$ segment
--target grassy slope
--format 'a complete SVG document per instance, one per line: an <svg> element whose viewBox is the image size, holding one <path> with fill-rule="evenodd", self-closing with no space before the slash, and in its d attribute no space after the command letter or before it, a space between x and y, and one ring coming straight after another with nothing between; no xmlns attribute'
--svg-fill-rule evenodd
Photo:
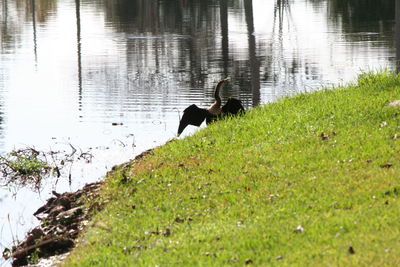
<svg viewBox="0 0 400 267"><path fill-rule="evenodd" d="M356 85L308 94L303 94L251 110L245 116L213 124L191 137L173 142L157 149L142 161L118 169L108 176L103 198L109 202L105 209L95 216L81 243L67 261L67 265L168 265L243 265L247 262L259 265L298 265L302 266L323 265L382 265L394 266L400 264L400 107L389 107L387 102L400 98L400 79L385 73L361 75ZM387 163L394 164L389 169L380 166ZM294 231L300 224L304 231ZM351 245L355 253L348 252Z"/></svg>

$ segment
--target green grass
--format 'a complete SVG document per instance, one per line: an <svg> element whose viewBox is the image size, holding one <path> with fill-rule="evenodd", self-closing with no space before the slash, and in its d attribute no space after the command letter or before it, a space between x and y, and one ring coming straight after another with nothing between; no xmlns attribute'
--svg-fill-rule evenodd
<svg viewBox="0 0 400 267"><path fill-rule="evenodd" d="M400 98L400 77L384 72L362 74L354 85L300 95L250 110L243 116L215 123L185 139L171 142L155 150L143 160L119 167L107 176L101 201L107 202L104 210L95 215L77 247L66 261L66 266L132 266L191 266L252 265L267 266L271 265L318 266L400 266L400 107L389 107L388 102ZM300 225L303 231L295 231Z"/></svg>

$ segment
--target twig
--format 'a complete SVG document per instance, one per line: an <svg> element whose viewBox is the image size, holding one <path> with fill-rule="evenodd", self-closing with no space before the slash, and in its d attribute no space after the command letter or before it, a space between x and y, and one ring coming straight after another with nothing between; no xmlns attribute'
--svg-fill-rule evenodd
<svg viewBox="0 0 400 267"><path fill-rule="evenodd" d="M72 170L73 160L70 165L68 179L69 186L71 187L72 183L72 175L71 174Z"/></svg>
<svg viewBox="0 0 400 267"><path fill-rule="evenodd" d="M12 230L10 216L10 214L7 214L8 224L9 222L10 231L13 243L14 244L15 244L19 241L16 240Z"/></svg>
<svg viewBox="0 0 400 267"><path fill-rule="evenodd" d="M122 141L118 139L114 139L113 141L117 141L120 142L123 147L126 147L126 144L122 142Z"/></svg>
<svg viewBox="0 0 400 267"><path fill-rule="evenodd" d="M53 163L55 167L53 169L55 170L57 174L57 178L59 178L61 175L60 171L55 160L54 155L56 153L52 153L52 151L50 148L50 155L52 159ZM58 179L57 180L58 182Z"/></svg>
<svg viewBox="0 0 400 267"><path fill-rule="evenodd" d="M75 146L74 148L70 142L69 144L72 149L72 153L68 156L71 157L75 154L75 153L77 150L76 151Z"/></svg>

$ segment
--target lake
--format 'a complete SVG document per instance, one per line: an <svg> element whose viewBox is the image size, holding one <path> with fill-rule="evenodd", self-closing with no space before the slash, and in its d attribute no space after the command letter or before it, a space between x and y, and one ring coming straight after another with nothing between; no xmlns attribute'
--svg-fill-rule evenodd
<svg viewBox="0 0 400 267"><path fill-rule="evenodd" d="M23 238L26 232L39 222L31 215L51 194L52 189L61 192L78 189L86 183L100 180L116 164L123 163L145 150L164 143L176 136L180 116L187 105L209 106L213 101L213 90L217 81L230 76L232 81L222 90L222 100L232 97L241 99L246 109L276 100L284 96L321 89L354 80L360 72L384 68L395 69L396 55L394 32L394 0L383 1L367 0L218 0L96 0L0 0L0 152L7 153L15 149L30 147L42 151L55 151L71 155L74 149L80 153L90 153L92 160L88 161L77 159L59 179L47 178L39 194L29 187L6 185L0 179L0 251ZM187 127L183 137L196 132L196 127ZM0 266L10 264L0 260Z"/></svg>

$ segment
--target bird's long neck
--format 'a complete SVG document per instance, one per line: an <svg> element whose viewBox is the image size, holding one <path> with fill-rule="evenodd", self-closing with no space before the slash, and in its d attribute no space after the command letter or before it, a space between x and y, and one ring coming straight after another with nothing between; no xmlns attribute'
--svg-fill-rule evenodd
<svg viewBox="0 0 400 267"><path fill-rule="evenodd" d="M226 79L219 81L215 88L214 96L216 101L215 105L216 103L219 107L221 105L220 90L224 82L226 82Z"/></svg>
<svg viewBox="0 0 400 267"><path fill-rule="evenodd" d="M228 80L231 78L227 78L218 82L218 83L215 88L214 96L216 101L207 109L210 113L217 116L218 115L221 113L221 105L220 90L224 82L230 81Z"/></svg>

